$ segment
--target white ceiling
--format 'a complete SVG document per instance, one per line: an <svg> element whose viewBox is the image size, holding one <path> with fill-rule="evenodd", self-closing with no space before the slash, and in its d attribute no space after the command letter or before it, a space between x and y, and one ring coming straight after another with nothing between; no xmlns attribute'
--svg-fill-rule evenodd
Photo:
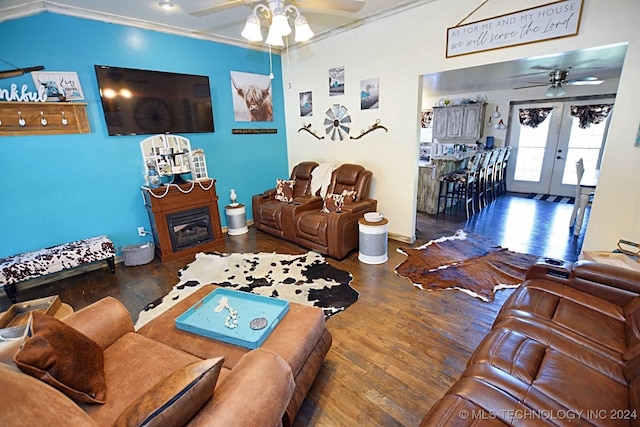
<svg viewBox="0 0 640 427"><path fill-rule="evenodd" d="M222 42L257 49L265 49L264 44L250 44L240 36L244 23L256 0L171 0L176 6L168 11L159 6L160 0L68 0L46 1L0 0L0 22L46 11L152 29ZM568 79L592 76L604 79L620 76L626 44L575 51L444 72L424 76L424 90L436 97L447 94L497 90L547 82L549 71L561 68L570 68ZM307 18L312 29L317 34L310 42L330 36L336 32L343 31L435 0L306 0L299 5L296 0L286 0L287 4L295 4ZM197 13L210 8L216 9L215 13ZM337 10L352 7L361 8L356 11Z"/></svg>
<svg viewBox="0 0 640 427"><path fill-rule="evenodd" d="M169 10L159 7L160 0L66 0L46 1L0 0L0 22L4 20L36 13L46 10L65 14L163 30L255 48L265 48L262 44L249 44L240 34L249 15L258 1L267 5L269 0L170 0L176 6ZM285 4L296 6L307 20L317 39L341 29L362 24L367 21L436 0L285 0ZM263 18L263 34L266 38L266 22ZM214 8L216 12L206 13L209 8ZM293 34L288 42L293 44Z"/></svg>
<svg viewBox="0 0 640 427"><path fill-rule="evenodd" d="M537 84L548 84L548 72L559 69L569 69L568 80L592 76L604 80L620 76L627 47L627 43L574 51L564 52L553 55L549 55L461 69L433 74L423 75L424 90L434 96L438 96L456 93L478 92L522 87Z"/></svg>

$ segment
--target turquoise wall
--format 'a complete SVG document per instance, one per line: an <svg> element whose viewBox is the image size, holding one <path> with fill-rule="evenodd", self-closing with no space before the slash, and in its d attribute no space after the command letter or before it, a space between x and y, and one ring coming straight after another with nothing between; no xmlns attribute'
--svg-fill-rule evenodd
<svg viewBox="0 0 640 427"><path fill-rule="evenodd" d="M79 135L1 137L0 144L2 152L0 194L0 257L103 234L109 235L118 248L146 240L137 236L137 226L143 226L149 231L149 221L142 202L140 187L144 182L139 142L147 136L108 136L101 106L93 64L203 75L209 76L212 95L215 133L185 134L191 141L192 148L202 148L205 152L209 176L217 180L220 216L225 227L224 205L228 203L229 190L235 187L239 202L247 203L247 216L251 217L250 196L275 185L275 178L288 176L283 94L280 56L273 55L274 79L272 83L275 122L263 123L235 122L232 101L230 70L269 75L269 57L267 53L201 40L49 13L0 23L0 58L18 66L26 67L44 65L46 71L77 71L84 94L92 133ZM277 128L277 134L247 135L231 135L231 129L249 127ZM37 90L30 75L0 80L0 88L9 89L12 83L27 83L31 91ZM0 69L13 68L3 63Z"/></svg>

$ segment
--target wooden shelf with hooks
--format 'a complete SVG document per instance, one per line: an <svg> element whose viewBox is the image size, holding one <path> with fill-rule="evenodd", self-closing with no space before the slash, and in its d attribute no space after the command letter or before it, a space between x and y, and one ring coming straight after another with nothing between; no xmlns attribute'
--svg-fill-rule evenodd
<svg viewBox="0 0 640 427"><path fill-rule="evenodd" d="M86 111L86 103L68 102L0 102L0 136L43 135L70 134L91 133Z"/></svg>

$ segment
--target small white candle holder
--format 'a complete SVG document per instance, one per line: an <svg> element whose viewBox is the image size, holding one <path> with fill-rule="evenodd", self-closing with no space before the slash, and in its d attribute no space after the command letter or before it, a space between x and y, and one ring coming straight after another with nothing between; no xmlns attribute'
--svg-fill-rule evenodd
<svg viewBox="0 0 640 427"><path fill-rule="evenodd" d="M232 203L231 202L231 206L236 206L238 205L237 200L237 196L235 190L236 189L231 189L230 192L230 199Z"/></svg>

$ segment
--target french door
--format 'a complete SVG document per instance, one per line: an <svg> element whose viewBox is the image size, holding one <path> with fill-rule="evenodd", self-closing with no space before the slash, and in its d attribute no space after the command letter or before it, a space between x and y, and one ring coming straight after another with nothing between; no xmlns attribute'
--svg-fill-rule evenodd
<svg viewBox="0 0 640 427"><path fill-rule="evenodd" d="M586 169L598 167L605 141L609 117L598 124L594 124L584 129L580 128L580 119L571 114L572 107L578 106L602 104L613 104L614 99L599 99L597 100L587 100L513 105L511 113L511 127L508 142L513 148L507 171L507 184L509 191L524 193L536 193L570 197L575 195L577 181L576 170L576 162L582 157ZM535 127L523 125L518 121L520 110L543 109L549 115Z"/></svg>

